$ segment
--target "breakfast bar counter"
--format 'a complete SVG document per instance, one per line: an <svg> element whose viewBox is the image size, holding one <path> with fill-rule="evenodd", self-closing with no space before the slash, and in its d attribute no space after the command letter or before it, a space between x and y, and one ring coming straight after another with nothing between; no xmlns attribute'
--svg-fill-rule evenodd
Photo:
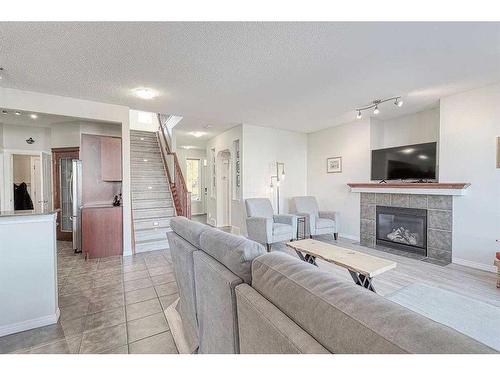
<svg viewBox="0 0 500 375"><path fill-rule="evenodd" d="M56 211L45 211L32 210L28 211L13 211L0 212L0 337L22 331L56 323L59 317L57 286Z"/></svg>

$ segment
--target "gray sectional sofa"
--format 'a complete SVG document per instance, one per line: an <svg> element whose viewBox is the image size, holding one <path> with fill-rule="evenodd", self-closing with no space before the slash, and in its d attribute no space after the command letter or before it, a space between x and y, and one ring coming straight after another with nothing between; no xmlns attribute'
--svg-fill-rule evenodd
<svg viewBox="0 0 500 375"><path fill-rule="evenodd" d="M178 308L183 324L185 337L189 342L193 352L204 353L453 353L497 353L494 350L448 327L433 321L354 284L339 280L332 274L284 253L278 252L267 253L262 245L240 236L236 236L177 216L171 223L173 231L168 236L180 298Z"/></svg>

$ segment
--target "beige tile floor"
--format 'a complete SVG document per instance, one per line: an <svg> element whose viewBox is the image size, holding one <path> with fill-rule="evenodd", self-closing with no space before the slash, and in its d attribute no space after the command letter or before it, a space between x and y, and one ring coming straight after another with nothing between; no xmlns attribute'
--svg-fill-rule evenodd
<svg viewBox="0 0 500 375"><path fill-rule="evenodd" d="M58 242L58 271L59 303L61 314L60 321L56 324L11 335L0 338L0 353L45 353L49 354L70 353L132 353L178 353L163 312L178 296L169 251L157 251L126 257L114 257L85 261L81 255L74 255L69 242Z"/></svg>

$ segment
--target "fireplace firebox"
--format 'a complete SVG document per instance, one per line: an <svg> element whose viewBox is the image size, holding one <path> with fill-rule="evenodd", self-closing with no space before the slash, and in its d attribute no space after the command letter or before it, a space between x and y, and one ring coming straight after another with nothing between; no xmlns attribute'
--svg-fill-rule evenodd
<svg viewBox="0 0 500 375"><path fill-rule="evenodd" d="M380 206L376 206L376 244L411 252L427 256L427 210L423 209L396 207Z"/></svg>

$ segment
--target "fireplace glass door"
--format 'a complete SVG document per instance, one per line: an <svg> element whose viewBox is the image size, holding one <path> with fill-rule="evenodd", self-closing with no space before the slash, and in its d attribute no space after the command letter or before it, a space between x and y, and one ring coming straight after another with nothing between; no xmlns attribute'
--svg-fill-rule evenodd
<svg viewBox="0 0 500 375"><path fill-rule="evenodd" d="M427 230L427 215L426 210L420 209L414 209L394 207L377 206L376 227L376 236L377 244L388 246L402 250L415 252L426 256L427 238L426 240Z"/></svg>

